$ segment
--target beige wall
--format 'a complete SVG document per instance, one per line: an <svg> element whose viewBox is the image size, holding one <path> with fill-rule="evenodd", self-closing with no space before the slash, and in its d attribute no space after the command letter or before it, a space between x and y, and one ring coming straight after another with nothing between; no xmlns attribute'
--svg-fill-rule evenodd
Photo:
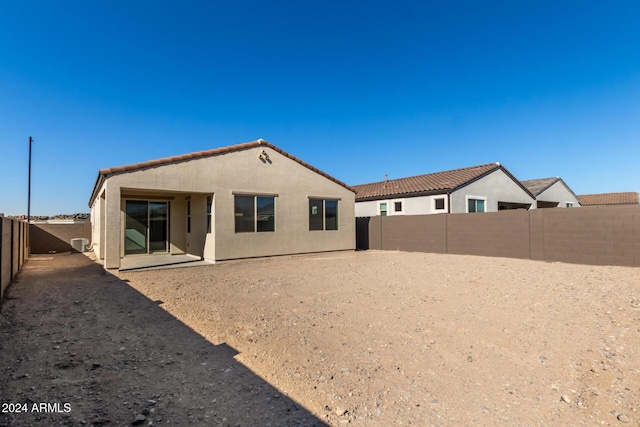
<svg viewBox="0 0 640 427"><path fill-rule="evenodd" d="M122 242L121 232L111 232L122 228L122 198L132 194L159 193L171 195L171 252L184 251L182 242L186 243L186 252L212 260L220 260L299 253L355 249L355 196L353 192L267 147L261 146L216 156L175 163L111 176L102 187L106 192L106 205L103 219L106 225L105 248L105 268L118 268ZM235 233L234 194L275 195L276 232ZM309 231L308 211L310 197L339 199L339 231ZM206 195L214 194L212 234L206 234ZM191 234L186 233L186 198L191 197ZM258 159L263 150L270 156L268 163Z"/></svg>
<svg viewBox="0 0 640 427"><path fill-rule="evenodd" d="M81 222L71 222L65 223L57 222L38 222L30 224L31 240L31 253L36 254L45 254L51 252L68 252L72 250L71 241L74 238L87 238L90 244L92 239L91 223L86 220Z"/></svg>
<svg viewBox="0 0 640 427"><path fill-rule="evenodd" d="M29 228L26 222L0 217L0 300L3 298L5 290L9 285L17 273L21 270L29 255Z"/></svg>

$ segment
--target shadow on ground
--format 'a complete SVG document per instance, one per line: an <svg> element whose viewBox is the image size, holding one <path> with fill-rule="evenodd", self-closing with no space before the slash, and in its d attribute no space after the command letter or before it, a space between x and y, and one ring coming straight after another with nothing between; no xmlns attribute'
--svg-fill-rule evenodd
<svg viewBox="0 0 640 427"><path fill-rule="evenodd" d="M244 426L321 426L325 424L234 359L236 352L231 346L212 344L161 308L160 301L152 301L109 273L82 254L57 254L50 256L33 256L8 291L0 312L0 388L4 412L0 412L0 425L30 426L35 425L194 425Z"/></svg>

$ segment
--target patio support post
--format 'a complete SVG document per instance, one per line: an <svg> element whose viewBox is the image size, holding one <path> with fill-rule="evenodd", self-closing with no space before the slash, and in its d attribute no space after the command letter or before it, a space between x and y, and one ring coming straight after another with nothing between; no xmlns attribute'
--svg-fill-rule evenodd
<svg viewBox="0 0 640 427"><path fill-rule="evenodd" d="M120 268L120 260L121 250L120 246L122 237L121 214L121 196L119 186L110 185L108 182L105 194L105 227L109 232L105 233L104 250L104 267L107 269Z"/></svg>

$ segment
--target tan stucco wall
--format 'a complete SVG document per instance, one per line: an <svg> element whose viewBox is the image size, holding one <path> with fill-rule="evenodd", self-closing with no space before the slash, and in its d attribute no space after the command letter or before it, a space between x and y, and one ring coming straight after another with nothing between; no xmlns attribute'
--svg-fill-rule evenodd
<svg viewBox="0 0 640 427"><path fill-rule="evenodd" d="M158 167L115 175L108 178L103 187L106 191L104 222L106 226L105 245L105 268L118 268L121 249L122 208L121 197L146 191L160 191L171 194L170 222L171 252L185 252L215 260L338 250L355 249L355 196L353 192L267 147L261 146L217 156L169 164ZM234 193L275 195L275 210L276 232L235 233ZM338 206L339 231L309 231L308 211L310 197L340 199ZM212 234L206 235L206 194L214 194ZM191 197L191 234L186 234L186 197ZM264 163L258 157L263 150L267 152L270 161ZM92 213L97 213L100 209L92 209Z"/></svg>

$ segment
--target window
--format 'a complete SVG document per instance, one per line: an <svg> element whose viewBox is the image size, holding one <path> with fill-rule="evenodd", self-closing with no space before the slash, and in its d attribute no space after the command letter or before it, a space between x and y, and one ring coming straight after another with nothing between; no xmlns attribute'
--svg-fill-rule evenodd
<svg viewBox="0 0 640 427"><path fill-rule="evenodd" d="M380 216L387 216L387 204L386 202L384 203L380 203L379 206Z"/></svg>
<svg viewBox="0 0 640 427"><path fill-rule="evenodd" d="M338 230L338 215L337 217L338 209L338 200L325 200L325 230Z"/></svg>
<svg viewBox="0 0 640 427"><path fill-rule="evenodd" d="M402 212L402 202L400 201L396 201L398 202L394 202L394 212Z"/></svg>
<svg viewBox="0 0 640 427"><path fill-rule="evenodd" d="M468 201L468 211L469 213L480 212L485 212L485 201L486 200L482 199L469 198Z"/></svg>
<svg viewBox="0 0 640 427"><path fill-rule="evenodd" d="M574 203L572 202L566 202L566 206L567 208L571 208L574 207Z"/></svg>
<svg viewBox="0 0 640 427"><path fill-rule="evenodd" d="M271 196L255 196L235 195L234 205L235 223L235 233L248 232L270 232L275 231L275 197Z"/></svg>
<svg viewBox="0 0 640 427"><path fill-rule="evenodd" d="M313 199L309 199L309 231L320 230L338 230L338 200Z"/></svg>
<svg viewBox="0 0 640 427"><path fill-rule="evenodd" d="M187 206L186 204L187 214L187 233L190 233L191 231L191 200L187 200Z"/></svg>
<svg viewBox="0 0 640 427"><path fill-rule="evenodd" d="M275 197L256 196L256 231L261 232L266 232L275 231Z"/></svg>
<svg viewBox="0 0 640 427"><path fill-rule="evenodd" d="M444 210L445 208L445 199L443 198L436 198L435 201L435 210Z"/></svg>
<svg viewBox="0 0 640 427"><path fill-rule="evenodd" d="M208 196L207 197L207 205L206 203L207 209L207 233L211 233L212 227L212 196L210 195Z"/></svg>

